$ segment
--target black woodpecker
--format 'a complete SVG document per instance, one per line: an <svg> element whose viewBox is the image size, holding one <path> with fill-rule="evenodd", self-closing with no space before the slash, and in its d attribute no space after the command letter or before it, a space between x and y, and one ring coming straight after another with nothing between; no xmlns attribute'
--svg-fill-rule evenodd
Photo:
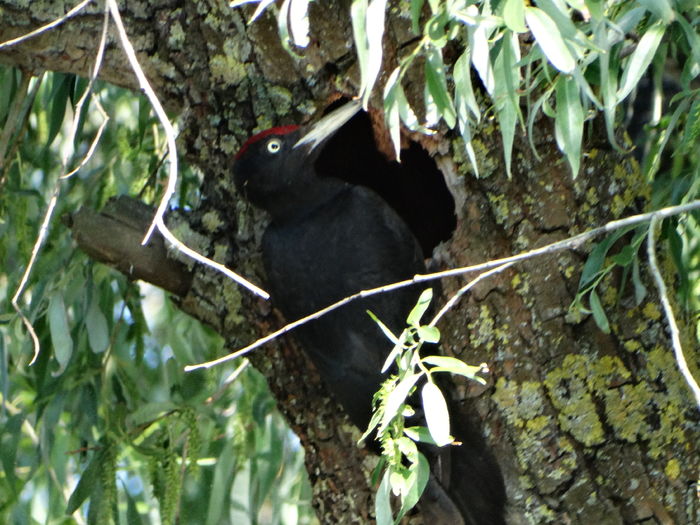
<svg viewBox="0 0 700 525"><path fill-rule="evenodd" d="M310 127L287 126L269 129L250 138L238 152L233 169L236 187L252 204L268 212L272 219L263 236L262 251L269 289L274 303L289 321L303 317L359 291L410 278L425 271L424 256L415 237L400 217L372 190L331 177L317 177L314 164L325 141L360 110L357 102L351 102L330 113ZM370 310L395 333L402 333L408 313L415 304L422 288L410 287L357 300L298 328L295 333L303 348L311 358L332 393L345 409L354 424L364 431L369 423L372 397L384 379L381 368L392 345L366 312ZM433 475L421 502L421 510L437 525L504 525L505 490L500 470L477 427L464 420L456 420L453 413L453 434L463 445L450 448L449 454L440 453L443 472L448 467L449 472L437 475L435 461L431 461Z"/></svg>

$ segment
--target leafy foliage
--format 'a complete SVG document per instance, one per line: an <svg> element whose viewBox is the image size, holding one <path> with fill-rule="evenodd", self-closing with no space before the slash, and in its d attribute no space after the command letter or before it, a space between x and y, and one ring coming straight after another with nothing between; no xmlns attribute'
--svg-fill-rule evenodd
<svg viewBox="0 0 700 525"><path fill-rule="evenodd" d="M436 344L440 339L440 333L433 323L421 325L421 319L427 310L432 299L432 289L428 288L422 293L407 319L407 328L397 337L372 313L368 312L394 346L383 366L383 372L387 372L393 366L395 370L375 396L373 416L360 442L375 434L382 448L382 457L374 473L375 479L382 479L376 496L375 511L378 525L396 523L416 505L428 481L430 469L427 459L418 449L418 442L444 447L454 442L450 432L450 423L447 403L433 375L441 372L459 375L484 383L483 379L476 374L485 371L485 366L472 366L452 357L433 355L421 357L420 352L425 343ZM413 407L417 405L414 393L420 387L421 400L426 426L416 425L406 426L407 420L416 414ZM395 518L391 507L391 494L399 498L401 505Z"/></svg>
<svg viewBox="0 0 700 525"><path fill-rule="evenodd" d="M59 181L59 177L86 153L102 119L91 101L79 116L74 157L66 167L60 166L76 102L88 83L71 75L49 74L33 80L13 69L0 69L0 91L9 104L0 109L3 130L0 141L0 293L4 299L0 319L0 523L77 523L251 523L264 516L267 523L309 523L313 519L300 446L277 413L263 378L245 366L234 381L227 380L233 368L183 374L182 364L206 360L222 352L221 338L180 312L157 289L137 285L105 267L93 263L73 246L68 230L55 218L84 206L99 208L113 194L128 193L156 199L151 179L159 174L164 145L148 105L128 92L97 82L95 93L112 118L90 162L74 176ZM47 205L58 185L59 199L46 239L19 304L36 330L42 348L35 364L29 366L33 345L11 303L36 239ZM186 167L182 169L176 204L184 208L196 198L200 175Z"/></svg>

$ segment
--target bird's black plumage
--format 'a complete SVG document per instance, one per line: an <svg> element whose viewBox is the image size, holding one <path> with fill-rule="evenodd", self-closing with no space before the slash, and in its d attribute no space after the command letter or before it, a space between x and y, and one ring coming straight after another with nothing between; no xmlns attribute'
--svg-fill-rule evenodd
<svg viewBox="0 0 700 525"><path fill-rule="evenodd" d="M319 178L314 171L314 161L325 137L309 144L300 143L309 131L295 126L269 130L250 139L237 155L234 171L236 187L255 205L270 213L272 220L264 234L262 244L263 260L273 301L289 320L298 319L359 291L406 279L425 271L423 254L413 234L400 217L373 191L330 177ZM331 391L342 405L355 425L364 430L370 419L372 398L384 379L380 369L392 345L366 312L370 310L396 334L405 327L405 319L422 289L413 286L357 300L297 329L297 336ZM462 515L462 523L503 525L504 490L500 471L479 433L467 425L469 450L460 451L473 456L451 463L470 472L451 473L461 478L454 485L469 493L458 501L450 495ZM433 485L433 498L440 507L441 488Z"/></svg>

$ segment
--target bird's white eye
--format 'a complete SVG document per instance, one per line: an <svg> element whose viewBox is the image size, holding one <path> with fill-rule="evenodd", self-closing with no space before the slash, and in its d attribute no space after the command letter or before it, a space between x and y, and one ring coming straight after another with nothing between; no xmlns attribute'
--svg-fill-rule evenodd
<svg viewBox="0 0 700 525"><path fill-rule="evenodd" d="M267 149L269 153L271 153L275 154L279 152L281 150L282 142L279 138L272 138L267 144Z"/></svg>

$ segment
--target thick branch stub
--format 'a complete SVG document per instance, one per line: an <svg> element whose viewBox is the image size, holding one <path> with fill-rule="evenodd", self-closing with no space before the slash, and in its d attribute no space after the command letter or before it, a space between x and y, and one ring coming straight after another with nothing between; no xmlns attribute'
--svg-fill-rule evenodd
<svg viewBox="0 0 700 525"><path fill-rule="evenodd" d="M192 273L181 263L168 257L164 239L155 233L147 245L141 243L153 217L154 209L140 201L125 196L121 196L110 200L101 212L83 208L65 217L64 220L71 230L73 238L81 249L93 259L113 267L131 279L139 279L164 289L179 296L185 296L190 288L193 277Z"/></svg>

